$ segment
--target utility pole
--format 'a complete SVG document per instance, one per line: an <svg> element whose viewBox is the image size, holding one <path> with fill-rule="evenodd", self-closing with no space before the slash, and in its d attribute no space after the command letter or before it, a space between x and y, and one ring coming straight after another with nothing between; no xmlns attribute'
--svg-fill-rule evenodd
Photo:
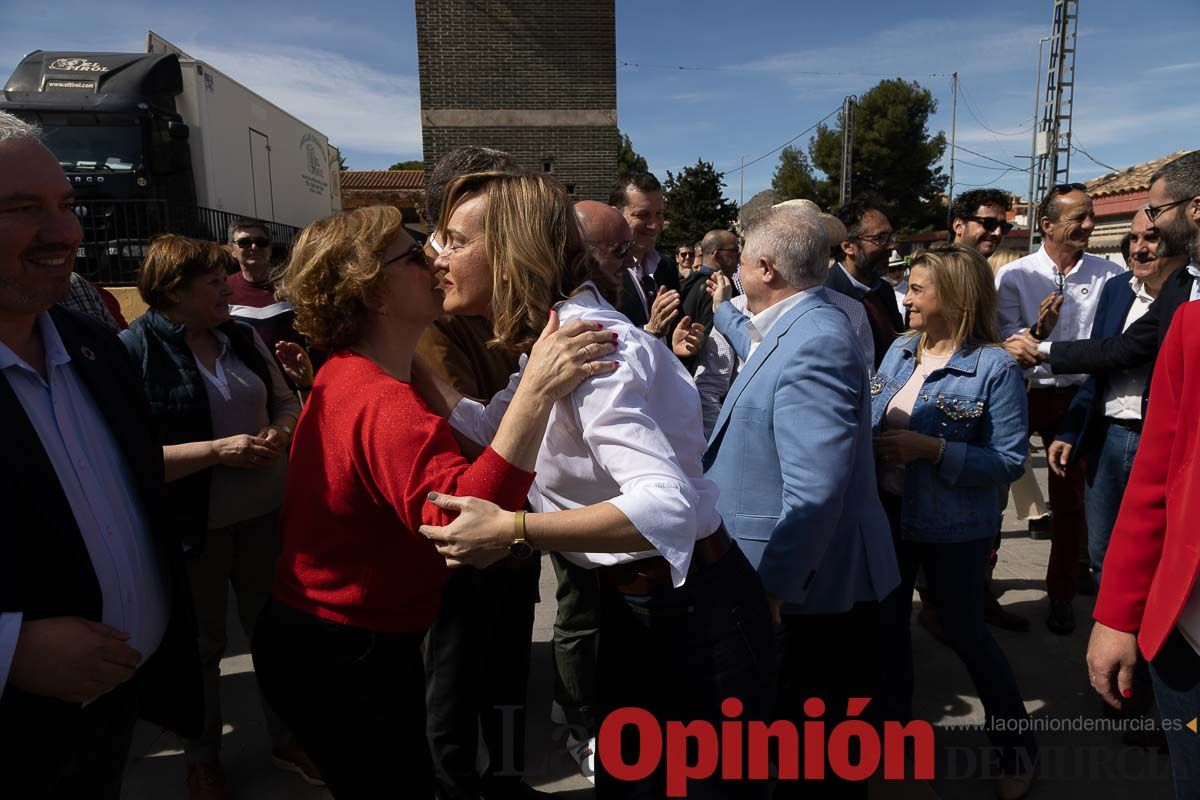
<svg viewBox="0 0 1200 800"><path fill-rule="evenodd" d="M1052 186L1068 182L1071 144L1071 128L1073 113L1073 95L1079 0L1054 0L1054 11L1042 112L1040 136L1044 137L1042 152L1038 159L1038 197L1043 199Z"/></svg>
<svg viewBox="0 0 1200 800"><path fill-rule="evenodd" d="M956 71L952 75L952 124L949 181L948 207L953 204L955 181L956 126L957 93L958 91L958 75Z"/></svg>
<svg viewBox="0 0 1200 800"><path fill-rule="evenodd" d="M1039 138L1038 123L1038 109L1040 105L1040 91L1041 85L1043 46L1051 37L1040 37L1038 47L1037 69L1035 73L1035 89L1033 97L1033 114L1031 152L1030 159L1027 218L1029 230L1028 250L1033 253L1034 247L1034 237L1037 224L1036 216L1037 201L1035 197L1038 167L1038 142Z"/></svg>
<svg viewBox="0 0 1200 800"><path fill-rule="evenodd" d="M854 109L856 102L856 96L851 95L844 98L842 110L843 140L841 167L841 184L839 198L839 205L844 205L851 196L852 183L851 179Z"/></svg>

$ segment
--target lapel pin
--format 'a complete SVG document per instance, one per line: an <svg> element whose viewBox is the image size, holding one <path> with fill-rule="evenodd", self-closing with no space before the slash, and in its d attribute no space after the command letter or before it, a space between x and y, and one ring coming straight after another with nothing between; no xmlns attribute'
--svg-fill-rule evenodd
<svg viewBox="0 0 1200 800"><path fill-rule="evenodd" d="M93 350L85 345L80 347L80 352L82 356L91 361L96 361L96 356Z"/></svg>

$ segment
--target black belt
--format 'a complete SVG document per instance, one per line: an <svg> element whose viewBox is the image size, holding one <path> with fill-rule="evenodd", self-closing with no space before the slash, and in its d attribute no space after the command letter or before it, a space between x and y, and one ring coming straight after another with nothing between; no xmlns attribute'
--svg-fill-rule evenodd
<svg viewBox="0 0 1200 800"><path fill-rule="evenodd" d="M1139 419L1135 420L1125 419L1120 419L1105 417L1105 421L1110 425L1117 426L1139 434L1143 431L1143 421Z"/></svg>
<svg viewBox="0 0 1200 800"><path fill-rule="evenodd" d="M650 595L659 589L674 587L669 562L660 555L631 562L599 567L595 571L598 584L602 588L629 595ZM723 524L716 531L703 539L696 541L688 573L689 577L721 559L731 548L733 543Z"/></svg>

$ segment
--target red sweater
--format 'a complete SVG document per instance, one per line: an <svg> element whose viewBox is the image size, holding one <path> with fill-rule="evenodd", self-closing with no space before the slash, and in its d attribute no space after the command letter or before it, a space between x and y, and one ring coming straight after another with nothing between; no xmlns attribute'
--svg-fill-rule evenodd
<svg viewBox="0 0 1200 800"><path fill-rule="evenodd" d="M1147 416L1134 465L1105 558L1102 583L1093 615L1098 621L1114 629L1138 633L1140 649L1147 660L1153 659L1176 625L1200 572L1200 445L1200 302L1185 303L1176 313L1156 361Z"/></svg>
<svg viewBox="0 0 1200 800"><path fill-rule="evenodd" d="M511 511L521 508L535 476L514 467L489 448L472 464L464 458L446 422L431 412L409 384L395 380L367 358L347 352L335 353L320 371L294 433L281 522L281 554L277 562L273 593L279 601L319 617L361 628L391 632L424 630L437 613L448 568L431 543L416 531L421 524L445 525L451 516L426 500L429 491L486 498Z"/></svg>

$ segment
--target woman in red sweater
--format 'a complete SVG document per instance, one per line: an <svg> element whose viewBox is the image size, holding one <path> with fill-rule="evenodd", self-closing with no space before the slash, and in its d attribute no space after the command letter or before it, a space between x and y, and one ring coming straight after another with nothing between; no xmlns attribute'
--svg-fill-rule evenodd
<svg viewBox="0 0 1200 800"><path fill-rule="evenodd" d="M433 414L410 386L413 354L423 329L442 313L442 290L421 249L404 231L398 210L380 206L343 213L313 223L299 235L279 291L294 305L296 330L333 354L319 372L294 434L281 523L281 548L270 602L255 631L252 654L265 698L293 730L337 798L377 797L403 785L407 797L433 796L425 730L424 677L419 645L437 611L448 564L418 531L421 524L445 524L452 515L425 501L430 492L481 495L509 510L520 509L531 486L536 455L552 405L587 377L612 371L616 364L593 360L614 352L613 336L594 324L572 323L559 330L553 315L529 357L537 378L513 402L496 438L474 463L467 462L445 421Z"/></svg>
<svg viewBox="0 0 1200 800"><path fill-rule="evenodd" d="M1183 727L1200 713L1200 559L1200 424L1200 302L1184 304L1176 313L1156 362L1146 423L1106 558L1087 658L1090 685L1111 705L1120 708L1120 698L1130 698L1138 646L1148 662L1168 744L1178 798L1200 797L1200 737Z"/></svg>

